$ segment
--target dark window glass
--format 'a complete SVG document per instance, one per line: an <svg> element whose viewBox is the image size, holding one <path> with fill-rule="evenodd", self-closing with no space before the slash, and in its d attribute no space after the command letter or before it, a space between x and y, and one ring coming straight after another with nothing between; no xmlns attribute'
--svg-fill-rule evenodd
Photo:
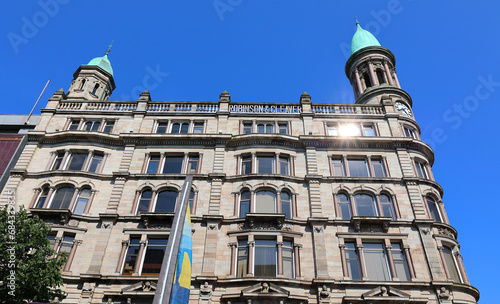
<svg viewBox="0 0 500 304"><path fill-rule="evenodd" d="M88 155L87 153L72 153L71 157L67 170L71 170L78 171L82 170L83 166Z"/></svg>
<svg viewBox="0 0 500 304"><path fill-rule="evenodd" d="M383 216L390 217L394 220L396 219L396 217L393 203L391 199L386 195L380 195L379 199L383 212Z"/></svg>
<svg viewBox="0 0 500 304"><path fill-rule="evenodd" d="M275 157L271 156L258 156L257 159L258 173L265 174L271 174L275 173Z"/></svg>
<svg viewBox="0 0 500 304"><path fill-rule="evenodd" d="M64 169L61 167L63 166L62 161L64 157L65 152L58 152L58 153L55 159L54 164L52 168L52 170L60 170Z"/></svg>
<svg viewBox="0 0 500 304"><path fill-rule="evenodd" d="M68 129L71 130L78 130L78 125L79 127L80 120L72 120L70 125Z"/></svg>
<svg viewBox="0 0 500 304"><path fill-rule="evenodd" d="M168 156L166 157L165 158L165 162L163 170L163 173L181 173L184 156Z"/></svg>
<svg viewBox="0 0 500 304"><path fill-rule="evenodd" d="M97 91L99 87L99 84L96 84L93 89L92 94L96 94Z"/></svg>
<svg viewBox="0 0 500 304"><path fill-rule="evenodd" d="M286 123L279 123L279 133L282 134L289 134L288 128L288 124Z"/></svg>
<svg viewBox="0 0 500 304"><path fill-rule="evenodd" d="M384 84L386 83L384 75L384 72L382 70L378 69L377 68L376 73L379 84Z"/></svg>
<svg viewBox="0 0 500 304"><path fill-rule="evenodd" d="M104 133L111 133L114 127L114 121L107 121L103 130Z"/></svg>
<svg viewBox="0 0 500 304"><path fill-rule="evenodd" d="M363 126L363 130L364 136L375 136L375 132L374 127L373 125L365 124Z"/></svg>
<svg viewBox="0 0 500 304"><path fill-rule="evenodd" d="M424 163L416 162L415 161L415 165L417 172L418 177L425 179L428 179L427 174Z"/></svg>
<svg viewBox="0 0 500 304"><path fill-rule="evenodd" d="M202 122L195 122L194 124L193 133L203 133L204 125L204 123Z"/></svg>
<svg viewBox="0 0 500 304"><path fill-rule="evenodd" d="M412 129L408 127L404 127L405 136L407 137L416 139L415 133Z"/></svg>
<svg viewBox="0 0 500 304"><path fill-rule="evenodd" d="M411 279L407 261L404 252L399 243L392 243L392 247L391 251L394 263L396 270L397 277L402 281L408 281Z"/></svg>
<svg viewBox="0 0 500 304"><path fill-rule="evenodd" d="M47 239L48 239L50 244L50 248L53 249L55 245L55 241L56 235L54 234L49 234L48 236L47 234Z"/></svg>
<svg viewBox="0 0 500 304"><path fill-rule="evenodd" d="M354 196L355 203L356 205L357 215L360 216L378 216L377 209L375 205L375 202L372 196L364 194L359 194Z"/></svg>
<svg viewBox="0 0 500 304"><path fill-rule="evenodd" d="M62 253L66 253L67 255L68 256L72 249L74 240L74 236L64 235L59 246L59 248L57 252L58 254Z"/></svg>
<svg viewBox="0 0 500 304"><path fill-rule="evenodd" d="M135 237L130 239L130 243L126 254L125 261L122 274L125 275L132 275L138 261L137 260L140 249L140 239L139 237Z"/></svg>
<svg viewBox="0 0 500 304"><path fill-rule="evenodd" d="M156 239L149 239L146 250L142 270L141 275L144 276L155 275L159 275L161 268L162 263L165 253L168 241L168 239L164 238L160 238Z"/></svg>
<svg viewBox="0 0 500 304"><path fill-rule="evenodd" d="M338 176L340 177L345 176L344 165L342 160L340 159L332 159L333 172L333 176Z"/></svg>
<svg viewBox="0 0 500 304"><path fill-rule="evenodd" d="M91 190L89 189L84 189L82 190L81 190L76 201L74 209L73 214L76 214L80 215L84 213L86 207L89 202L91 195Z"/></svg>
<svg viewBox="0 0 500 304"><path fill-rule="evenodd" d="M352 215L351 206L349 199L346 194L340 194L338 195L337 196L337 203L338 203L342 219L346 220L350 220Z"/></svg>
<svg viewBox="0 0 500 304"><path fill-rule="evenodd" d="M369 177L370 175L368 169L366 160L348 160L348 163L350 176L355 177Z"/></svg>
<svg viewBox="0 0 500 304"><path fill-rule="evenodd" d="M365 73L363 76L364 82L365 80L366 88L368 88L372 86L371 78L370 80L370 78L368 74L369 73Z"/></svg>
<svg viewBox="0 0 500 304"><path fill-rule="evenodd" d="M167 123L159 122L158 125L156 133L166 133L167 127Z"/></svg>
<svg viewBox="0 0 500 304"><path fill-rule="evenodd" d="M391 277L388 263L387 256L385 249L382 243L363 243L363 251L365 262L367 275L370 280L385 281L391 280Z"/></svg>
<svg viewBox="0 0 500 304"><path fill-rule="evenodd" d="M280 174L285 175L290 175L290 164L289 157L281 156L279 157L280 165Z"/></svg>
<svg viewBox="0 0 500 304"><path fill-rule="evenodd" d="M257 125L257 132L260 133L274 133L274 124L272 123L260 123L258 124Z"/></svg>
<svg viewBox="0 0 500 304"><path fill-rule="evenodd" d="M182 134L188 133L189 127L189 123L185 122L180 122L182 123L177 122L175 123L173 123L172 126L171 133L184 133Z"/></svg>
<svg viewBox="0 0 500 304"><path fill-rule="evenodd" d="M276 241L274 240L255 240L255 265L254 270L255 276L275 277L276 275L277 254Z"/></svg>
<svg viewBox="0 0 500 304"><path fill-rule="evenodd" d="M192 214L192 213L194 202L195 193L192 189L189 196L188 204L189 202L189 210L191 214Z"/></svg>
<svg viewBox="0 0 500 304"><path fill-rule="evenodd" d="M94 154L92 157L92 158L88 171L91 172L97 172L97 171L103 160L103 156L98 154Z"/></svg>
<svg viewBox="0 0 500 304"><path fill-rule="evenodd" d="M372 165L375 177L386 177L386 174L383 162L382 160L371 160Z"/></svg>
<svg viewBox="0 0 500 304"><path fill-rule="evenodd" d="M244 156L246 157L242 157L242 170L241 174L248 174L252 173L252 157L250 156Z"/></svg>
<svg viewBox="0 0 500 304"><path fill-rule="evenodd" d="M460 276L457 270L456 265L455 258L454 260L452 249L446 246L443 247L443 252L444 258L450 277L454 282L461 283Z"/></svg>
<svg viewBox="0 0 500 304"><path fill-rule="evenodd" d="M49 188L47 187L43 189L42 190L39 195L37 202L35 206L37 206L34 208L44 208L45 206L46 201L49 190Z"/></svg>
<svg viewBox="0 0 500 304"><path fill-rule="evenodd" d="M352 280L361 280L362 276L361 275L361 271L358 253L354 243L346 243L345 246L346 261L347 267L347 271Z"/></svg>
<svg viewBox="0 0 500 304"><path fill-rule="evenodd" d="M138 208L138 212L148 212L152 197L153 192L149 190L145 190L142 194L140 199Z"/></svg>
<svg viewBox="0 0 500 304"><path fill-rule="evenodd" d="M438 210L436 204L432 199L428 198L426 199L427 203L428 209L430 213L430 218L431 218L438 222L441 222Z"/></svg>
<svg viewBox="0 0 500 304"><path fill-rule="evenodd" d="M178 194L178 192L174 191L163 191L159 193L158 193L156 205L155 210L155 212L163 213L174 212Z"/></svg>
<svg viewBox="0 0 500 304"><path fill-rule="evenodd" d="M241 218L245 217L247 213L250 213L250 203L251 195L249 191L245 191L241 193L240 198L240 218Z"/></svg>
<svg viewBox="0 0 500 304"><path fill-rule="evenodd" d="M292 216L292 208L291 203L292 205L290 193L285 192L281 192L280 197L282 212L283 213L284 213L286 218L290 219Z"/></svg>
<svg viewBox="0 0 500 304"><path fill-rule="evenodd" d="M238 242L237 265L237 270L236 276L239 277L243 277L247 275L248 271L248 247L246 239Z"/></svg>
<svg viewBox="0 0 500 304"><path fill-rule="evenodd" d="M244 123L243 126L243 133L246 134L252 133L253 129L252 123Z"/></svg>
<svg viewBox="0 0 500 304"><path fill-rule="evenodd" d="M99 128L101 124L101 122L99 121L86 121L84 125L84 130L91 131L97 131Z"/></svg>
<svg viewBox="0 0 500 304"><path fill-rule="evenodd" d="M153 174L157 173L158 168L160 160L160 155L151 155L149 161L147 172L149 174Z"/></svg>
<svg viewBox="0 0 500 304"><path fill-rule="evenodd" d="M57 190L52 201L50 208L55 209L69 209L69 208L75 189L71 187L64 187L57 189Z"/></svg>
<svg viewBox="0 0 500 304"><path fill-rule="evenodd" d="M276 193L275 193L271 191L260 191L256 193L256 201L255 212L258 213L275 213L276 211Z"/></svg>
<svg viewBox="0 0 500 304"><path fill-rule="evenodd" d="M187 172L189 174L194 174L198 172L198 170L199 156L195 155L190 155L189 158Z"/></svg>
<svg viewBox="0 0 500 304"><path fill-rule="evenodd" d="M294 262L293 253L293 243L290 241L283 241L282 251L283 269L283 274L285 278L293 278L294 276L294 265L293 260Z"/></svg>

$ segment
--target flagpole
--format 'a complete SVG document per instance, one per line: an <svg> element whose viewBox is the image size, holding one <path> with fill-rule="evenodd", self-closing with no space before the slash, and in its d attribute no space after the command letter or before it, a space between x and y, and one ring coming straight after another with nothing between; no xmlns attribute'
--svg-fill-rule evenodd
<svg viewBox="0 0 500 304"><path fill-rule="evenodd" d="M180 200L175 209L175 214L171 228L171 233L169 237L168 243L163 260L155 294L153 301L153 304L169 304L170 302L172 288L175 272L180 243L184 221L186 215L190 191L193 177L190 175L187 175L182 188Z"/></svg>

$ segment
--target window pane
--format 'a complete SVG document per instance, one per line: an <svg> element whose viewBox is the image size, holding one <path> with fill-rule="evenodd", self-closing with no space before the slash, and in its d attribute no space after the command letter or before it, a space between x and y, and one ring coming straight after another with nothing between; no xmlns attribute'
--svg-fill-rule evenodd
<svg viewBox="0 0 500 304"><path fill-rule="evenodd" d="M394 220L396 219L395 213L394 206L391 199L386 195L380 195L379 199L380 201L383 212L383 216L390 217Z"/></svg>
<svg viewBox="0 0 500 304"><path fill-rule="evenodd" d="M257 127L257 132L260 133L265 133L265 125L263 124L258 124Z"/></svg>
<svg viewBox="0 0 500 304"><path fill-rule="evenodd" d="M114 125L114 121L108 121L105 126L103 130L104 133L111 133L111 132L113 129Z"/></svg>
<svg viewBox="0 0 500 304"><path fill-rule="evenodd" d="M165 157L165 162L164 166L163 173L181 173L183 160L185 158L182 156L167 156L169 157Z"/></svg>
<svg viewBox="0 0 500 304"><path fill-rule="evenodd" d="M157 132L155 133L166 133L167 125L167 123L159 123L157 128Z"/></svg>
<svg viewBox="0 0 500 304"><path fill-rule="evenodd" d="M152 191L146 190L147 191L143 191L139 204L138 208L138 212L148 212L152 196Z"/></svg>
<svg viewBox="0 0 500 304"><path fill-rule="evenodd" d="M288 134L288 124L279 124L279 133L282 134Z"/></svg>
<svg viewBox="0 0 500 304"><path fill-rule="evenodd" d="M123 268L123 275L131 275L133 272L135 268L137 261L138 254L140 249L140 238L133 238L130 240L130 244L126 254L124 267Z"/></svg>
<svg viewBox="0 0 500 304"><path fill-rule="evenodd" d="M346 257L347 267L348 273L352 280L361 280L361 275L359 259L357 251L354 243L346 243L345 251Z"/></svg>
<svg viewBox="0 0 500 304"><path fill-rule="evenodd" d="M195 122L194 125L193 133L203 133L204 123L202 122Z"/></svg>
<svg viewBox="0 0 500 304"><path fill-rule="evenodd" d="M250 203L251 195L249 191L245 191L241 193L240 202L240 218L241 218L245 217L247 213L250 213Z"/></svg>
<svg viewBox="0 0 500 304"><path fill-rule="evenodd" d="M286 218L290 219L292 214L291 201L291 195L286 192L281 192L280 197L282 212L283 213L285 214L285 218Z"/></svg>
<svg viewBox="0 0 500 304"><path fill-rule="evenodd" d="M182 123L181 126L179 134L180 133L184 134L188 133L189 127L189 123Z"/></svg>
<svg viewBox="0 0 500 304"><path fill-rule="evenodd" d="M330 136L338 136L338 130L337 125L327 125L327 135Z"/></svg>
<svg viewBox="0 0 500 304"><path fill-rule="evenodd" d="M344 194L339 194L337 197L337 201L339 205L341 215L342 219L346 220L350 220L352 215L350 202L349 201L348 197Z"/></svg>
<svg viewBox="0 0 500 304"><path fill-rule="evenodd" d="M363 128L364 136L375 136L375 133L373 125L363 125Z"/></svg>
<svg viewBox="0 0 500 304"><path fill-rule="evenodd" d="M443 251L445 262L450 276L453 281L459 283L461 282L459 274L457 270L455 262L451 248L444 246Z"/></svg>
<svg viewBox="0 0 500 304"><path fill-rule="evenodd" d="M250 156L246 157L243 157L242 160L242 174L248 174L252 173L252 157Z"/></svg>
<svg viewBox="0 0 500 304"><path fill-rule="evenodd" d="M269 133L274 133L274 125L270 124L267 124L266 127L266 131L264 132Z"/></svg>
<svg viewBox="0 0 500 304"><path fill-rule="evenodd" d="M198 156L192 155L194 156L189 156L189 159L187 171L188 175L190 173L197 173L198 168L199 156Z"/></svg>
<svg viewBox="0 0 500 304"><path fill-rule="evenodd" d="M255 269L254 267L255 276L263 276L272 277L276 276L276 253L277 255L276 240L256 240L255 243Z"/></svg>
<svg viewBox="0 0 500 304"><path fill-rule="evenodd" d="M77 171L82 170L84 164L87 156L89 154L85 153L73 153L71 157L69 165L67 170L73 170Z"/></svg>
<svg viewBox="0 0 500 304"><path fill-rule="evenodd" d="M282 251L283 269L283 273L284 277L289 278L293 278L294 276L293 253L293 249L292 242L288 241L283 241Z"/></svg>
<svg viewBox="0 0 500 304"><path fill-rule="evenodd" d="M386 177L385 169L384 168L383 161L381 160L372 160L371 162L372 164L375 176L376 177Z"/></svg>
<svg viewBox="0 0 500 304"><path fill-rule="evenodd" d="M155 208L155 212L163 213L168 212L174 212L178 194L178 192L174 191L163 191L159 193L158 194L157 200Z"/></svg>
<svg viewBox="0 0 500 304"><path fill-rule="evenodd" d="M35 206L35 208L43 208L45 205L47 197L49 190L49 188L47 187L43 189L42 188L41 194L40 192L39 197Z"/></svg>
<svg viewBox="0 0 500 304"><path fill-rule="evenodd" d="M180 123L176 123L172 124L171 134L172 133L179 133L180 131Z"/></svg>
<svg viewBox="0 0 500 304"><path fill-rule="evenodd" d="M58 153L53 166L52 169L53 170L62 170L62 161L64 157L64 153L60 152Z"/></svg>
<svg viewBox="0 0 500 304"><path fill-rule="evenodd" d="M370 176L367 165L366 160L348 160L348 163L350 176L355 177L368 177Z"/></svg>
<svg viewBox="0 0 500 304"><path fill-rule="evenodd" d="M425 165L419 162L415 162L415 165L417 172L418 177L426 179L427 178L427 174L425 169Z"/></svg>
<svg viewBox="0 0 500 304"><path fill-rule="evenodd" d="M103 156L101 155L93 155L91 163L88 170L90 172L96 172L103 159Z"/></svg>
<svg viewBox="0 0 500 304"><path fill-rule="evenodd" d="M427 199L427 204L430 214L429 216L433 219L438 222L441 222L438 210L436 204L432 199L428 198Z"/></svg>
<svg viewBox="0 0 500 304"><path fill-rule="evenodd" d="M247 273L248 267L248 249L247 242L246 240L244 241L239 241L238 243L237 264L237 271L236 276L239 277L244 277L248 272Z"/></svg>
<svg viewBox="0 0 500 304"><path fill-rule="evenodd" d="M256 193L256 201L255 212L258 213L275 213L276 211L276 195L274 192L268 191L260 191Z"/></svg>
<svg viewBox="0 0 500 304"><path fill-rule="evenodd" d="M387 257L383 244L375 244L370 243L366 244L363 244L363 250L365 261L367 275L370 280L375 280L386 281L391 279Z"/></svg>
<svg viewBox="0 0 500 304"><path fill-rule="evenodd" d="M399 243L393 243L391 253L392 251L393 260L395 265L397 277L402 281L409 281L410 279L410 275L408 267L408 263L407 263L405 254L401 247Z"/></svg>
<svg viewBox="0 0 500 304"><path fill-rule="evenodd" d="M70 125L69 128L69 130L77 130L79 125L79 122L81 121L77 120L73 120Z"/></svg>
<svg viewBox="0 0 500 304"><path fill-rule="evenodd" d="M84 211L88 203L91 196L91 190L87 189L83 189L85 190L81 190L76 203L75 206L73 214L77 214L79 215L83 214Z"/></svg>
<svg viewBox="0 0 500 304"><path fill-rule="evenodd" d="M50 208L57 209L68 209L70 205L75 189L73 188L67 187L63 187L65 188L60 188L57 190L52 202Z"/></svg>
<svg viewBox="0 0 500 304"><path fill-rule="evenodd" d="M279 158L280 164L280 174L285 175L290 175L290 171L289 169L290 165L289 158L287 157L281 157Z"/></svg>
<svg viewBox="0 0 500 304"><path fill-rule="evenodd" d="M343 161L339 159L332 159L333 171L333 176L345 176L344 165L343 166Z"/></svg>
<svg viewBox="0 0 500 304"><path fill-rule="evenodd" d="M154 156L150 156L150 160L149 161L147 173L149 174L153 174L157 172L160 160L160 156L158 155L152 155Z"/></svg>
<svg viewBox="0 0 500 304"><path fill-rule="evenodd" d="M257 157L258 169L258 173L268 174L272 174L275 173L275 157L269 157L259 156Z"/></svg>
<svg viewBox="0 0 500 304"><path fill-rule="evenodd" d="M364 194L358 194L360 195L355 195L354 198L356 206L357 214L359 216L378 216L378 213L375 204L375 202L372 196Z"/></svg>
<svg viewBox="0 0 500 304"><path fill-rule="evenodd" d="M246 134L252 133L252 123L244 123L243 126L243 133Z"/></svg>
<svg viewBox="0 0 500 304"><path fill-rule="evenodd" d="M167 239L148 239L148 244L146 249L144 261L141 274L142 276L151 275L157 275L160 273L161 267L167 244Z"/></svg>

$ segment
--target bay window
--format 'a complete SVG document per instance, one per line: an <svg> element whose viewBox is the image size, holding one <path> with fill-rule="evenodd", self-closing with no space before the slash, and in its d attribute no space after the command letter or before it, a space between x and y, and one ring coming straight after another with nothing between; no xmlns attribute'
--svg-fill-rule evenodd
<svg viewBox="0 0 500 304"><path fill-rule="evenodd" d="M386 162L384 157L373 157L371 156L363 158L351 158L347 157L331 156L330 159L330 170L332 176L341 177L347 176L350 177L388 177L388 172Z"/></svg>
<svg viewBox="0 0 500 304"><path fill-rule="evenodd" d="M168 237L149 237L147 240L141 241L141 237L135 236L130 238L127 250L123 259L124 263L122 269L122 275L130 275L137 274L143 276L159 276L168 241Z"/></svg>
<svg viewBox="0 0 500 304"><path fill-rule="evenodd" d="M143 172L149 174L194 174L199 173L200 167L201 158L201 154L195 153L184 153L184 155L163 153L159 154L152 153L146 155L145 162L143 168Z"/></svg>
<svg viewBox="0 0 500 304"><path fill-rule="evenodd" d="M65 129L68 130L94 131L97 131L105 133L110 133L114 130L115 120L109 120L105 118L93 119L88 119L80 118L78 119L72 119L67 122Z"/></svg>
<svg viewBox="0 0 500 304"><path fill-rule="evenodd" d="M175 207L178 199L178 192L175 190L165 190L154 193L151 189L146 189L141 193L137 203L137 209L136 213L147 212L167 213L171 213L175 211Z"/></svg>
<svg viewBox="0 0 500 304"><path fill-rule="evenodd" d="M103 167L106 156L104 152L95 151L89 150L91 151L60 151L54 152L50 161L47 169L54 170L60 170L83 171L98 173L102 172Z"/></svg>
<svg viewBox="0 0 500 304"><path fill-rule="evenodd" d="M340 193L334 198L337 205L337 214L344 220L350 220L353 215L367 217L389 217L394 221L398 216L396 209L395 204L390 196L386 194L380 194L375 197L369 194L356 194L352 196L353 202L351 202L351 198L347 195L343 193Z"/></svg>
<svg viewBox="0 0 500 304"><path fill-rule="evenodd" d="M74 214L81 215L88 212L91 202L93 196L92 191L88 186L78 190L73 187L68 185L69 186L64 186L54 189L50 189L49 187L45 187L40 190L38 190L34 199L32 208L62 209L69 209Z"/></svg>
<svg viewBox="0 0 500 304"><path fill-rule="evenodd" d="M251 121L245 121L240 123L240 134L261 133L271 133L286 134L284 135L290 134L290 129L288 121L269 121L261 122Z"/></svg>
<svg viewBox="0 0 500 304"><path fill-rule="evenodd" d="M345 137L360 136L377 136L375 125L372 123L337 123L325 122L325 132L326 136L341 136Z"/></svg>
<svg viewBox="0 0 500 304"><path fill-rule="evenodd" d="M153 133L165 134L163 133L178 134L199 133L204 133L205 121L197 121L187 120L185 121L160 121L156 122Z"/></svg>
<svg viewBox="0 0 500 304"><path fill-rule="evenodd" d="M272 154L262 154L258 153L256 154L239 156L238 173L241 174L249 174L253 173L266 174L270 174L293 175L293 163L292 156L278 153Z"/></svg>

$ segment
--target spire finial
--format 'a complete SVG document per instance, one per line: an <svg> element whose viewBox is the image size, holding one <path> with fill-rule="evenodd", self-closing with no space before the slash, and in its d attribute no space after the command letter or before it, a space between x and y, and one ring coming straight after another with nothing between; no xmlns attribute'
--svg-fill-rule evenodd
<svg viewBox="0 0 500 304"><path fill-rule="evenodd" d="M356 25L359 25L360 24L356 16L355 15Z"/></svg>
<svg viewBox="0 0 500 304"><path fill-rule="evenodd" d="M105 55L106 57L109 53L111 48L114 41L113 39L107 50Z"/></svg>

